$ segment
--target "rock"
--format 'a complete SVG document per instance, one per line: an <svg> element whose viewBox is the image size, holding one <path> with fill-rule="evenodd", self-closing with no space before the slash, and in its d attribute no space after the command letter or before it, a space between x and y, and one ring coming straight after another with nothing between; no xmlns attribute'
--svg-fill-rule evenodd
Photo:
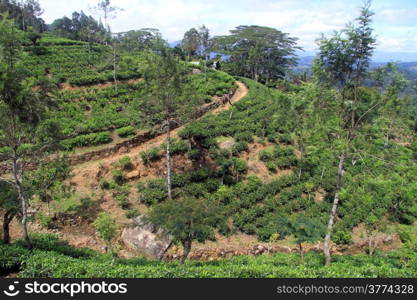
<svg viewBox="0 0 417 300"><path fill-rule="evenodd" d="M132 171L126 174L126 179L129 180L135 180L140 178L140 174L139 170L135 170L133 171Z"/></svg>
<svg viewBox="0 0 417 300"><path fill-rule="evenodd" d="M234 139L233 138L229 138L219 144L219 147L222 149L231 150L236 143Z"/></svg>
<svg viewBox="0 0 417 300"><path fill-rule="evenodd" d="M166 234L161 230L156 229L154 225L145 222L142 216L140 216L132 220L132 224L128 227L123 230L121 238L125 245L136 253L144 255L150 258L157 259L161 259L172 243L172 237Z"/></svg>
<svg viewBox="0 0 417 300"><path fill-rule="evenodd" d="M129 153L130 149L129 151L129 148L125 147L121 147L118 152L120 154L124 154Z"/></svg>
<svg viewBox="0 0 417 300"><path fill-rule="evenodd" d="M292 251L292 249L290 247L286 246L278 245L276 245L272 247L272 252L276 252L291 253Z"/></svg>

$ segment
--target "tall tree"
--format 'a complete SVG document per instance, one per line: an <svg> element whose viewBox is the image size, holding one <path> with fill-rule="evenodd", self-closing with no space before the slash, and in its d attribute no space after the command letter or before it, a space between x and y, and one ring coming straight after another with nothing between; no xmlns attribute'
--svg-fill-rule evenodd
<svg viewBox="0 0 417 300"><path fill-rule="evenodd" d="M216 51L229 56L226 62L229 68L229 71L236 75L248 77L252 78L253 80L265 82L276 79L283 78L290 67L296 64L296 60L295 51L302 48L296 46L297 38L291 37L287 34L273 28L257 26L239 26L229 32L232 34L225 36L218 36L213 39L213 47Z"/></svg>
<svg viewBox="0 0 417 300"><path fill-rule="evenodd" d="M10 176L3 176L1 180L8 183L14 187L17 193L21 208L23 236L27 246L31 248L31 242L27 231L29 197L24 185L26 170L37 160L54 148L59 137L59 127L53 122L42 122L49 108L53 103L51 96L53 87L46 78L41 80L31 78L23 63L22 57L23 53L21 46L22 34L18 31L10 20L3 18L0 24L0 149L0 160L8 165L11 171Z"/></svg>
<svg viewBox="0 0 417 300"><path fill-rule="evenodd" d="M342 126L343 130L342 136L337 137L341 140L342 147L338 155L339 159L337 170L335 192L332 209L330 214L324 247L325 263L330 265L331 259L330 246L331 236L333 229L338 206L340 199L340 192L342 188L345 162L349 154L350 147L356 136L358 128L366 121L370 121L366 117L370 115L381 103L380 101L370 103L360 96L359 89L368 74L370 60L374 50L376 41L373 35L373 30L371 26L373 13L370 8L372 2L367 0L361 9L360 15L353 24L348 24L346 28L340 32L336 32L329 38L322 36L318 41L319 49L319 53L314 66L315 73L321 82L336 86L340 92L340 107L342 107L340 118L343 122Z"/></svg>
<svg viewBox="0 0 417 300"><path fill-rule="evenodd" d="M182 41L181 44L182 49L185 51L188 56L189 61L194 55L195 55L199 49L200 41L200 35L196 28L192 28L186 32L185 33Z"/></svg>
<svg viewBox="0 0 417 300"><path fill-rule="evenodd" d="M139 51L150 50L154 51L158 49L159 45L164 43L161 33L158 29L150 28L145 28L138 30L133 30L126 32L117 34L117 38L120 44L120 48L126 51L130 52Z"/></svg>
<svg viewBox="0 0 417 300"><path fill-rule="evenodd" d="M170 152L171 140L171 131L174 124L181 122L192 117L195 113L200 101L197 100L189 82L189 69L173 55L172 49L164 47L159 51L161 55L151 54L148 57L147 67L144 73L145 80L149 94L146 100L146 105L147 109L160 112L162 114L165 121L164 125L166 129L166 153L168 198L172 200L171 167L171 156Z"/></svg>
<svg viewBox="0 0 417 300"><path fill-rule="evenodd" d="M219 228L225 223L225 219L222 214L219 205L213 201L202 199L198 199L186 197L176 200L168 200L153 207L150 212L148 218L151 223L158 227L162 228L166 234L171 235L175 241L180 242L184 248L181 262L184 263L190 253L193 241L204 242L207 240L215 240L215 234L214 229Z"/></svg>

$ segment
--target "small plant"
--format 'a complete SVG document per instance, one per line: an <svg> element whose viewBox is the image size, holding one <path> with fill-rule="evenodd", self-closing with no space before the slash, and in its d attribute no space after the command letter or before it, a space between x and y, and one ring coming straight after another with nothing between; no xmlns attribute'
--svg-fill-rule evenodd
<svg viewBox="0 0 417 300"><path fill-rule="evenodd" d="M142 152L141 151L140 156L142 160L145 165L149 165L151 162L159 160L161 157L160 153L160 149L156 147L154 147L147 151Z"/></svg>
<svg viewBox="0 0 417 300"><path fill-rule="evenodd" d="M119 160L118 164L122 170L126 171L131 170L132 170L134 166L130 157L126 156Z"/></svg>
<svg viewBox="0 0 417 300"><path fill-rule="evenodd" d="M106 249L108 253L113 253L113 246L112 242L115 238L118 230L118 227L115 220L107 213L106 212L102 212L98 214L97 218L94 223L94 226L97 232L104 241L106 244Z"/></svg>
<svg viewBox="0 0 417 300"><path fill-rule="evenodd" d="M110 189L111 185L110 184L107 180L103 179L102 179L99 184L99 185L102 190L106 190Z"/></svg>
<svg viewBox="0 0 417 300"><path fill-rule="evenodd" d="M276 164L274 162L270 161L267 161L269 162L265 162L267 163L265 164L269 171L272 172L276 172L277 168Z"/></svg>
<svg viewBox="0 0 417 300"><path fill-rule="evenodd" d="M126 211L125 215L128 219L132 219L138 217L140 214L138 210L136 209L130 209Z"/></svg>
<svg viewBox="0 0 417 300"><path fill-rule="evenodd" d="M118 136L123 138L128 137L135 135L135 128L132 126L126 126L128 127L123 127L116 130L116 132L118 135Z"/></svg>
<svg viewBox="0 0 417 300"><path fill-rule="evenodd" d="M43 228L48 229L52 229L53 225L53 217L49 215L41 213L40 212L37 216L37 219L39 223Z"/></svg>
<svg viewBox="0 0 417 300"><path fill-rule="evenodd" d="M233 147L232 152L234 156L238 156L241 152L247 152L249 150L248 143L245 141L239 141L241 142L237 142Z"/></svg>
<svg viewBox="0 0 417 300"><path fill-rule="evenodd" d="M259 154L259 159L264 162L266 162L270 161L274 158L274 154L272 149L264 149L266 150L262 150Z"/></svg>
<svg viewBox="0 0 417 300"><path fill-rule="evenodd" d="M351 232L343 230L338 230L340 231L336 231L332 236L332 241L338 245L348 245L352 243L352 237Z"/></svg>
<svg viewBox="0 0 417 300"><path fill-rule="evenodd" d="M201 159L201 153L199 149L190 149L192 150L188 151L188 157L190 160L197 161L200 159Z"/></svg>
<svg viewBox="0 0 417 300"><path fill-rule="evenodd" d="M117 170L113 170L112 173L112 177L115 183L119 185L123 185L126 181L126 180L122 172L123 171Z"/></svg>

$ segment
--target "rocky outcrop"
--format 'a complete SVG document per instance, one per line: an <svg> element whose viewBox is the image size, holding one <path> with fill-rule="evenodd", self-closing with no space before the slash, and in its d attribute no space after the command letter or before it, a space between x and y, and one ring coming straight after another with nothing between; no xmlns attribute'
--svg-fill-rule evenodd
<svg viewBox="0 0 417 300"><path fill-rule="evenodd" d="M123 230L121 238L124 244L132 251L138 254L143 255L149 258L154 259L161 259L172 244L172 237L165 234L162 230L158 229L152 224L148 222L142 217L138 217L133 220L131 225Z"/></svg>

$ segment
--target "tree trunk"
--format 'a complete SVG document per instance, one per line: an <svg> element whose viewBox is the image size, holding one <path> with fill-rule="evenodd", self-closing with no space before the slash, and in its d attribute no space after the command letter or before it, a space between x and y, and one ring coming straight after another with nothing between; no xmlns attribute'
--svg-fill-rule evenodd
<svg viewBox="0 0 417 300"><path fill-rule="evenodd" d="M341 180L343 176L343 168L345 160L345 153L343 152L340 157L336 179L336 190L335 194L332 208L328 224L327 233L325 237L324 248L323 250L325 258L325 264L328 265L331 263L331 258L330 247L331 235L333 230L334 222L336 216L337 208L339 201L339 197L341 186Z"/></svg>
<svg viewBox="0 0 417 300"><path fill-rule="evenodd" d="M299 250L300 254L301 264L304 264L304 252L303 250L302 243L299 243Z"/></svg>
<svg viewBox="0 0 417 300"><path fill-rule="evenodd" d="M184 248L183 255L181 259L181 263L184 263L188 256L191 250L192 241L191 240L187 240L182 242Z"/></svg>
<svg viewBox="0 0 417 300"><path fill-rule="evenodd" d="M28 204L26 198L25 198L22 185L18 175L18 164L16 159L14 159L13 162L13 174L15 181L15 186L17 190L18 194L18 198L21 204L22 215L22 219L21 222L22 228L23 238L26 244L27 248L31 249L32 248L32 244L29 237L27 228L27 224L28 214L27 215Z"/></svg>
<svg viewBox="0 0 417 300"><path fill-rule="evenodd" d="M3 243L5 244L9 244L10 242L10 235L9 226L11 222L16 214L16 213L13 209L9 210L4 214L3 223Z"/></svg>
<svg viewBox="0 0 417 300"><path fill-rule="evenodd" d="M167 130L166 147L166 155L167 175L167 181L168 199L171 200L172 200L172 187L171 168L171 164L170 147L170 143L171 139L170 134L171 136L170 120L168 120Z"/></svg>

